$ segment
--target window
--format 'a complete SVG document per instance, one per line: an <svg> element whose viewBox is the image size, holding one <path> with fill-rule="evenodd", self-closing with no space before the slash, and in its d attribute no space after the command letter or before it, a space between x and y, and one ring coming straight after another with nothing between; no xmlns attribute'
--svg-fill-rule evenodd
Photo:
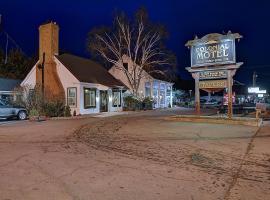
<svg viewBox="0 0 270 200"><path fill-rule="evenodd" d="M95 108L96 106L96 89L92 88L84 88L84 107L85 109L90 108Z"/></svg>
<svg viewBox="0 0 270 200"><path fill-rule="evenodd" d="M1 97L2 99L7 101L8 102L12 102L13 100L13 95L11 94L2 94Z"/></svg>
<svg viewBox="0 0 270 200"><path fill-rule="evenodd" d="M67 88L67 105L72 107L76 107L77 95L77 88L73 87L69 87L71 88Z"/></svg>
<svg viewBox="0 0 270 200"><path fill-rule="evenodd" d="M128 70L128 63L123 63L123 68L124 66L125 70Z"/></svg>
<svg viewBox="0 0 270 200"><path fill-rule="evenodd" d="M112 103L113 107L121 107L121 92L118 90L113 90L113 94Z"/></svg>
<svg viewBox="0 0 270 200"><path fill-rule="evenodd" d="M151 97L151 83L147 82L145 84L145 97Z"/></svg>
<svg viewBox="0 0 270 200"><path fill-rule="evenodd" d="M160 90L160 104L164 105L165 103L165 94L166 96L165 90Z"/></svg>
<svg viewBox="0 0 270 200"><path fill-rule="evenodd" d="M167 96L170 96L171 95L171 91L172 87L171 86L167 86Z"/></svg>

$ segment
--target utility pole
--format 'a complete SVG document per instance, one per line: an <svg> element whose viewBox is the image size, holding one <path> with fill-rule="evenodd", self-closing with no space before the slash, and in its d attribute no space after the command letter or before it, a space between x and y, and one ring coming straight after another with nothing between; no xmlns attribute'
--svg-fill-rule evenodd
<svg viewBox="0 0 270 200"><path fill-rule="evenodd" d="M254 71L253 74L253 87L256 87L256 80L258 76L257 75L256 71Z"/></svg>
<svg viewBox="0 0 270 200"><path fill-rule="evenodd" d="M6 37L5 53L5 59L4 63L7 64L8 56L8 47L9 43L8 45L9 40L9 36L8 36L7 32L4 31L2 20L2 16L0 13L0 32L3 31L5 33Z"/></svg>

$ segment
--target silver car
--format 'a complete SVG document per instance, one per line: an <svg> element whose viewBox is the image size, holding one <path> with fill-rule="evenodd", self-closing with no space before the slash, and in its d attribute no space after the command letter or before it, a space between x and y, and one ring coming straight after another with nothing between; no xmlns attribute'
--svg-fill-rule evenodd
<svg viewBox="0 0 270 200"><path fill-rule="evenodd" d="M15 117L19 119L19 120L23 120L27 119L27 112L25 108L19 107L18 107L11 105L6 101L2 99L0 99L0 118L10 119L11 118L15 118Z"/></svg>

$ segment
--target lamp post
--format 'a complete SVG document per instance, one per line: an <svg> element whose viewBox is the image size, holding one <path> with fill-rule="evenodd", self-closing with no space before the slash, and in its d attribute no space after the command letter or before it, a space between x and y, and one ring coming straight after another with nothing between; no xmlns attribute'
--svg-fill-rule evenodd
<svg viewBox="0 0 270 200"><path fill-rule="evenodd" d="M192 90L189 90L189 93L190 101L191 103ZM189 106L191 104L188 104L188 108Z"/></svg>

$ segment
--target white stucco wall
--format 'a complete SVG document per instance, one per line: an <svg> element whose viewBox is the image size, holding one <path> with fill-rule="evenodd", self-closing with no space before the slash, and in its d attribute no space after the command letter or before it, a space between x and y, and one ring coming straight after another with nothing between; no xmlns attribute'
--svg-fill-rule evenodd
<svg viewBox="0 0 270 200"><path fill-rule="evenodd" d="M76 102L76 106L70 106L72 116L74 112L75 111L77 115L80 114L80 94L79 96L80 88L80 83L78 79L60 62L57 58L55 58L56 66L58 75L64 89L65 93L65 100L67 104L67 88L73 87L76 88L77 92Z"/></svg>
<svg viewBox="0 0 270 200"><path fill-rule="evenodd" d="M131 87L130 85L127 77L124 71L120 69L115 66L113 66L109 71L109 73L113 75L115 78L121 80L131 91ZM150 82L154 80L152 77L145 72L143 71L144 74L142 78L141 79L140 84L138 90L139 93L141 97L144 97L145 95L145 84L146 82ZM129 57L125 56L123 56L123 61L124 63L128 63L128 70L131 74L132 70L132 63L133 63L131 59Z"/></svg>
<svg viewBox="0 0 270 200"><path fill-rule="evenodd" d="M31 70L27 75L23 81L22 81L20 85L21 87L25 87L29 89L33 89L35 87L36 83L36 68L37 64L35 64Z"/></svg>

